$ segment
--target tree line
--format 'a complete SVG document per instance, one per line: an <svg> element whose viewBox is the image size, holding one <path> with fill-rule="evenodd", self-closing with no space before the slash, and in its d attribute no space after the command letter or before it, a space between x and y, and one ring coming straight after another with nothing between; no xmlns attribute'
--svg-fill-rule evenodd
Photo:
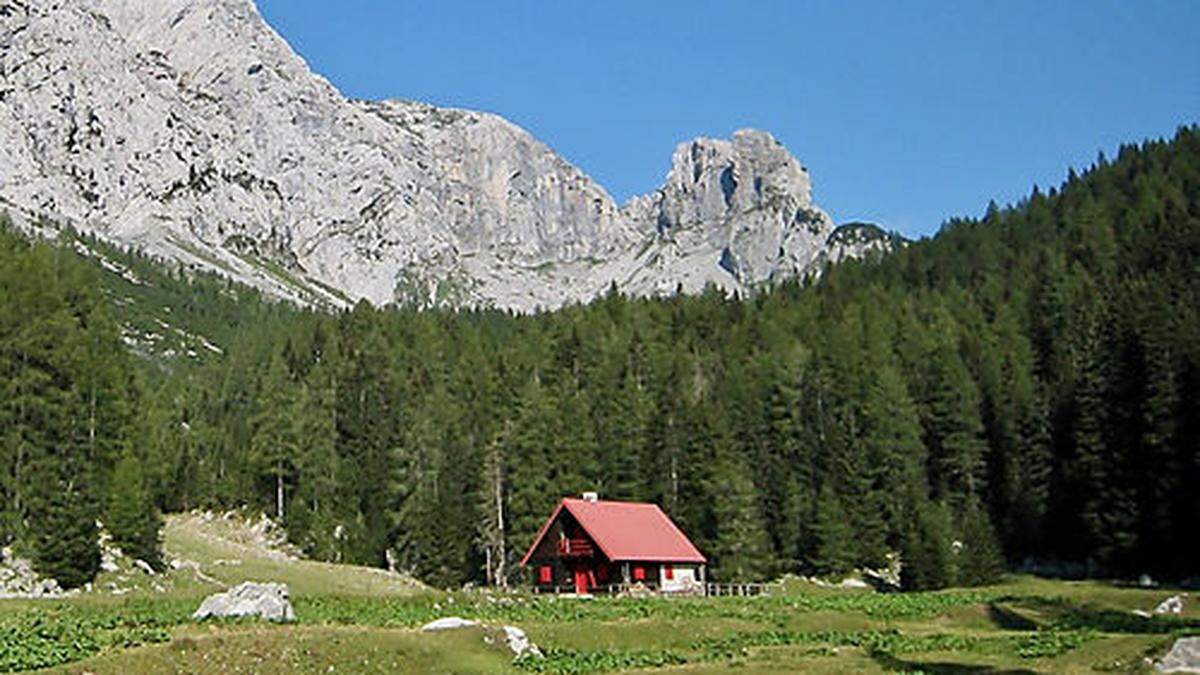
<svg viewBox="0 0 1200 675"><path fill-rule="evenodd" d="M790 572L832 575L884 563L899 550L909 589L988 582L1007 568L1029 565L1080 575L1188 575L1182 540L1199 526L1200 432L1200 199L1200 138L1191 126L1170 140L1131 145L1060 186L976 218L953 219L935 236L885 256L831 266L818 281L786 283L742 300L713 290L692 298L630 299L614 291L591 303L528 316L488 310L430 311L359 306L341 313L304 312L244 293L231 300L214 278L186 277L235 320L218 357L166 364L118 349L121 308L90 289L89 268L66 248L0 238L0 366L6 374L0 420L4 435L0 536L29 545L49 571L63 539L93 540L88 514L125 512L131 540L151 541L155 512L248 505L273 513L308 554L325 560L396 566L437 585L524 580L515 563L559 498L585 491L661 504L709 557L717 580L763 579ZM90 562L69 580L95 573Z"/></svg>

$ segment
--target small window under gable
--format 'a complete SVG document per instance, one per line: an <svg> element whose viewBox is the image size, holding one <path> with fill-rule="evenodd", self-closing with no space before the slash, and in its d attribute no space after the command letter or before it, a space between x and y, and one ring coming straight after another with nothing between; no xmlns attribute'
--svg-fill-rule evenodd
<svg viewBox="0 0 1200 675"><path fill-rule="evenodd" d="M544 584L550 584L553 579L551 566L547 565L544 565L539 567L539 583Z"/></svg>

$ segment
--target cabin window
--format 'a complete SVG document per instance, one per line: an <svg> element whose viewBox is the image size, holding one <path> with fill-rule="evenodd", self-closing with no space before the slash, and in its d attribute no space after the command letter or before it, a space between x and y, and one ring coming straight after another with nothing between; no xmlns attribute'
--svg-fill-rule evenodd
<svg viewBox="0 0 1200 675"><path fill-rule="evenodd" d="M641 581L645 580L645 567L638 565L633 568L633 579L636 581Z"/></svg>
<svg viewBox="0 0 1200 675"><path fill-rule="evenodd" d="M605 566L600 566L596 571L596 575L598 579L601 583L607 582L607 570Z"/></svg>
<svg viewBox="0 0 1200 675"><path fill-rule="evenodd" d="M673 580L674 576L673 571L673 567L669 565L664 567L664 576L666 580Z"/></svg>
<svg viewBox="0 0 1200 675"><path fill-rule="evenodd" d="M552 582L552 569L549 565L544 565L539 568L539 583L544 584L548 584Z"/></svg>

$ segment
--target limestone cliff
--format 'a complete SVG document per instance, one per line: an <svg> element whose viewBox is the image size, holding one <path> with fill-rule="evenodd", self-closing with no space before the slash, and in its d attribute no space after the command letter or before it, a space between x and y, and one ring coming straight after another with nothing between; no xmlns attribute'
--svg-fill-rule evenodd
<svg viewBox="0 0 1200 675"><path fill-rule="evenodd" d="M813 272L831 253L832 221L812 203L808 172L771 135L753 131L738 132L731 141L701 139L679 146L664 187L619 209L602 187L522 129L494 115L403 101L349 101L307 65L245 0L0 0L0 206L18 214L43 215L197 268L213 270L305 304L342 305L357 301L493 306L525 311L591 299L614 283L629 293L693 292L710 282L731 290L748 290L776 279Z"/></svg>

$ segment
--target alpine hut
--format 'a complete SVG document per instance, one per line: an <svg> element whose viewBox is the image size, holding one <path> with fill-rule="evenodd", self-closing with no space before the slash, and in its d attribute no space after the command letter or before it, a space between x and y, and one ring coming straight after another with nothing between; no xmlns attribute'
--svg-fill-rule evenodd
<svg viewBox="0 0 1200 675"><path fill-rule="evenodd" d="M601 589L613 591L637 585L663 593L703 594L706 558L656 504L598 500L596 493L585 493L581 498L563 498L540 530L520 563L531 569L535 590L554 592L566 588L582 595Z"/></svg>

